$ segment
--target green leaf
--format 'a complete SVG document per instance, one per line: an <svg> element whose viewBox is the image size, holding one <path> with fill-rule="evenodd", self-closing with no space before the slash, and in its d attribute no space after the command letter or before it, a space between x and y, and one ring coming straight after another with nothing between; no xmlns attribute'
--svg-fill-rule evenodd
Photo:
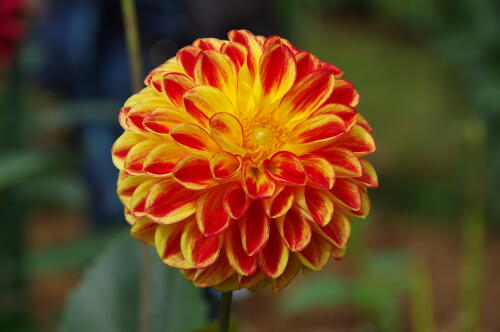
<svg viewBox="0 0 500 332"><path fill-rule="evenodd" d="M186 332L202 326L206 321L207 307L201 296L201 291L187 282L178 271L165 266L150 247L146 247L127 234L120 234L97 259L84 275L81 283L69 297L63 316L61 331L66 332L137 332L139 324L139 292L140 284L141 258L145 257L149 267L149 290L148 297L149 327L148 332L163 332L167 331Z"/></svg>

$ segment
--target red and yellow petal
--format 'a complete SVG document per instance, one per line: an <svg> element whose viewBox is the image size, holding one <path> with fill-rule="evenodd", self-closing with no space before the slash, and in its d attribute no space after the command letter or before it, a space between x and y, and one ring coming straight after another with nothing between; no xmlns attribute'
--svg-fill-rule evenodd
<svg viewBox="0 0 500 332"><path fill-rule="evenodd" d="M327 191L314 188L310 187L305 187L303 190L299 191L296 197L297 204L303 211L305 213L310 216L313 221L317 224L323 226L329 223L333 215L334 211L334 197Z"/></svg>
<svg viewBox="0 0 500 332"><path fill-rule="evenodd" d="M359 218L366 218L368 215L370 211L371 206L371 202L367 193L367 192L366 188L362 188L364 189L361 189L361 207L357 210L353 210L349 211L349 213Z"/></svg>
<svg viewBox="0 0 500 332"><path fill-rule="evenodd" d="M260 252L267 242L269 238L269 233L270 223L264 209L259 201L253 201L250 205L244 216L238 221L242 238L242 243L244 250L247 255L252 256Z"/></svg>
<svg viewBox="0 0 500 332"><path fill-rule="evenodd" d="M189 149L199 152L216 152L220 150L218 146L206 131L200 127L194 124L188 123L183 123L176 126L171 129L170 136L178 143Z"/></svg>
<svg viewBox="0 0 500 332"><path fill-rule="evenodd" d="M318 68L319 64L319 60L309 52L307 51L298 52L295 56L297 67L297 76L296 80L298 81L310 73L314 71Z"/></svg>
<svg viewBox="0 0 500 332"><path fill-rule="evenodd" d="M187 188L193 190L202 190L217 184L211 173L209 160L202 156L193 154L191 154L178 161L173 170L173 178Z"/></svg>
<svg viewBox="0 0 500 332"><path fill-rule="evenodd" d="M225 210L230 217L234 219L238 219L242 217L246 212L252 200L249 197L245 192L239 183L234 182L225 187L223 198L223 205Z"/></svg>
<svg viewBox="0 0 500 332"><path fill-rule="evenodd" d="M323 142L326 140L330 140L339 136L345 133L346 129L344 122L340 117L332 114L322 114L310 118L301 122L292 129L293 134L290 138L290 143L297 144L305 144L315 142Z"/></svg>
<svg viewBox="0 0 500 332"><path fill-rule="evenodd" d="M134 191L130 199L130 203L129 203L128 207L131 213L137 217L141 217L146 215L145 206L147 198L153 185L157 184L159 179L149 179L142 182Z"/></svg>
<svg viewBox="0 0 500 332"><path fill-rule="evenodd" d="M156 229L158 225L146 217L143 217L136 220L136 221L132 226L130 230L130 234L142 242L149 245L154 246Z"/></svg>
<svg viewBox="0 0 500 332"><path fill-rule="evenodd" d="M359 95L356 91L354 85L350 82L346 80L342 79L338 79L336 82L335 87L333 91L326 102L327 103L331 103L342 104L354 107L358 106L359 100Z"/></svg>
<svg viewBox="0 0 500 332"><path fill-rule="evenodd" d="M311 227L309 222L301 212L295 209L291 209L285 216L281 217L276 220L276 224L280 233L282 240L290 251L301 251L308 245L311 238Z"/></svg>
<svg viewBox="0 0 500 332"><path fill-rule="evenodd" d="M248 51L246 47L242 44L237 42L226 42L221 48L221 52L229 56L238 69L239 69L246 63L247 59Z"/></svg>
<svg viewBox="0 0 500 332"><path fill-rule="evenodd" d="M350 236L351 230L351 226L348 218L342 213L336 211L333 216L331 222L324 226L316 226L315 229L318 233L325 238L328 242L334 246L341 248L345 247L347 243Z"/></svg>
<svg viewBox="0 0 500 332"><path fill-rule="evenodd" d="M285 95L292 87L295 81L296 75L296 66L295 59L290 49L284 45L278 44L265 51L261 58L259 75L264 96L269 99L269 103L271 103Z"/></svg>
<svg viewBox="0 0 500 332"><path fill-rule="evenodd" d="M213 155L210 161L210 168L212 176L216 179L221 180L229 179L239 173L242 163L241 157L235 155L225 151L221 151Z"/></svg>
<svg viewBox="0 0 500 332"><path fill-rule="evenodd" d="M378 178L375 170L372 164L368 161L364 159L360 160L361 164L362 172L361 176L356 179L359 182L369 188L378 188Z"/></svg>
<svg viewBox="0 0 500 332"><path fill-rule="evenodd" d="M299 158L294 154L290 152L286 151L279 151L273 155L270 159L265 160L263 165L266 172L270 176L277 181L283 182L288 184L297 185L304 185L306 182L306 176L304 168Z"/></svg>
<svg viewBox="0 0 500 332"><path fill-rule="evenodd" d="M279 186L276 190L273 196L269 198L263 200L264 207L267 215L271 218L277 218L287 213L292 206L294 199L294 195L293 191L290 187L286 186Z"/></svg>
<svg viewBox="0 0 500 332"><path fill-rule="evenodd" d="M173 179L167 179L158 183L152 187L146 201L145 209L148 216L156 222L166 224L175 223L188 217L195 213L199 194L198 196L197 192L187 189L182 185L178 183Z"/></svg>
<svg viewBox="0 0 500 332"><path fill-rule="evenodd" d="M300 159L306 173L307 179L311 185L317 186L321 188L328 189L332 188L334 184L335 178L335 173L334 169L330 163L324 158L319 155L313 154L307 154L300 157Z"/></svg>
<svg viewBox="0 0 500 332"><path fill-rule="evenodd" d="M201 50L199 47L189 45L185 47L178 51L176 56L177 62L181 65L184 70L190 77L194 77L194 70L196 62L197 57Z"/></svg>
<svg viewBox="0 0 500 332"><path fill-rule="evenodd" d="M143 122L143 127L149 132L161 135L165 135L169 133L171 128L178 124L186 121L185 117L180 114L177 110L170 108L156 108L150 112L144 117Z"/></svg>
<svg viewBox="0 0 500 332"><path fill-rule="evenodd" d="M360 209L362 205L361 188L357 184L352 181L345 179L338 178L334 186L330 191L333 196L336 203L348 209L356 211Z"/></svg>
<svg viewBox="0 0 500 332"><path fill-rule="evenodd" d="M279 232L277 229L276 225L272 224L270 228L269 240L265 246L259 254L259 268L264 274L270 278L276 278L283 274L286 268L288 260L289 255L289 251L281 239Z"/></svg>
<svg viewBox="0 0 500 332"><path fill-rule="evenodd" d="M259 68L259 61L261 57L262 53L262 47L259 43L256 37L252 33L247 30L231 30L228 35L230 41L239 43L243 45L247 48L247 65L250 73L252 77L255 77L258 72Z"/></svg>
<svg viewBox="0 0 500 332"><path fill-rule="evenodd" d="M153 176L164 176L169 174L173 171L176 164L180 159L188 153L185 149L178 145L170 141L166 143L161 144L152 149L146 157L143 163L143 171L147 174Z"/></svg>
<svg viewBox="0 0 500 332"><path fill-rule="evenodd" d="M233 115L225 112L221 112L213 115L211 118L209 123L211 135L218 144L227 151L234 153L244 153L244 150L242 149L243 141L243 129L238 119Z"/></svg>
<svg viewBox="0 0 500 332"><path fill-rule="evenodd" d="M351 151L358 156L363 156L367 154L375 151L376 147L374 139L368 131L359 125L355 125L355 126L336 141L336 145L337 147L346 149Z"/></svg>
<svg viewBox="0 0 500 332"><path fill-rule="evenodd" d="M293 85L293 86L284 97L281 101L277 116L280 119L298 121L308 117L323 104L331 93L335 84L335 80L334 76L331 72L318 70L307 75Z"/></svg>
<svg viewBox="0 0 500 332"><path fill-rule="evenodd" d="M272 279L272 289L275 294L280 291L290 283L296 276L300 270L302 265L300 261L295 254L290 254L286 268L284 272L278 278Z"/></svg>
<svg viewBox="0 0 500 332"><path fill-rule="evenodd" d="M221 188L214 188L209 190L208 190L201 195L199 199L196 214L196 218L198 225L198 227L202 234L206 236L213 236L222 232L229 226L230 221L230 217L225 210L223 204L223 192Z"/></svg>
<svg viewBox="0 0 500 332"><path fill-rule="evenodd" d="M195 270L191 270L183 271L183 273L187 279L191 281L196 287L204 288L208 287L212 287L223 282L229 278L235 273L228 261L225 255L221 252L216 262L207 268Z"/></svg>
<svg viewBox="0 0 500 332"><path fill-rule="evenodd" d="M182 254L180 244L185 222L182 222L180 223L165 225L158 225L156 230L154 239L157 252L159 256L165 264L174 268L186 269L193 268L192 263L187 261Z"/></svg>
<svg viewBox="0 0 500 332"><path fill-rule="evenodd" d="M330 145L315 151L314 153L320 155L328 161L332 166L335 171L336 177L358 177L362 175L362 165L359 158L351 151L347 149L341 148L336 147L336 145Z"/></svg>
<svg viewBox="0 0 500 332"><path fill-rule="evenodd" d="M162 89L165 94L169 98L170 102L177 106L182 106L183 100L183 96L185 92L193 88L194 88L195 84L191 78L183 74L177 73L168 73L163 77L162 82Z"/></svg>
<svg viewBox="0 0 500 332"><path fill-rule="evenodd" d="M219 89L233 102L236 95L237 77L236 67L230 57L217 51L208 50L200 53L197 59L194 72L194 78L197 85L207 85L215 87Z"/></svg>
<svg viewBox="0 0 500 332"><path fill-rule="evenodd" d="M189 220L184 227L180 243L181 247L181 251L186 260L193 265L195 269L205 268L213 264L218 258L221 246L220 236L212 236L208 237L203 235L198 228L198 226L194 220Z"/></svg>
<svg viewBox="0 0 500 332"><path fill-rule="evenodd" d="M242 245L241 235L240 230L236 222L233 222L225 234L225 247L226 255L228 259L229 263L236 272L240 275L247 276L252 274L256 271L257 265L257 260L255 256L251 256L247 255Z"/></svg>
<svg viewBox="0 0 500 332"><path fill-rule="evenodd" d="M197 86L186 92L183 97L183 103L185 111L202 126L207 127L209 120L214 113L223 112L234 113L234 108L231 102L225 94L220 89L210 86Z"/></svg>
<svg viewBox="0 0 500 332"><path fill-rule="evenodd" d="M353 125L357 122L357 118L359 114L354 108L346 105L340 104L326 104L313 113L311 117L318 115L326 114L330 114L335 115L341 118L344 122L344 126L346 129L346 131L352 128Z"/></svg>
<svg viewBox="0 0 500 332"><path fill-rule="evenodd" d="M309 245L305 249L301 251L296 253L297 257L299 258L303 265L312 270L317 271L321 270L325 266L329 259L331 254L331 250L332 246L324 239L320 235L313 233Z"/></svg>
<svg viewBox="0 0 500 332"><path fill-rule="evenodd" d="M116 140L112 147L112 160L115 166L119 169L124 169L125 165L125 161L130 150L133 147L146 139L144 136L133 132L128 132L126 131Z"/></svg>
<svg viewBox="0 0 500 332"><path fill-rule="evenodd" d="M158 145L158 141L154 140L145 140L133 146L129 151L125 160L124 167L128 174L135 175L139 175L144 173L144 162L149 153Z"/></svg>
<svg viewBox="0 0 500 332"><path fill-rule="evenodd" d="M252 198L255 199L271 197L274 194L276 186L275 182L262 170L258 167L254 165L252 161L244 160L242 168L242 183L246 193Z"/></svg>

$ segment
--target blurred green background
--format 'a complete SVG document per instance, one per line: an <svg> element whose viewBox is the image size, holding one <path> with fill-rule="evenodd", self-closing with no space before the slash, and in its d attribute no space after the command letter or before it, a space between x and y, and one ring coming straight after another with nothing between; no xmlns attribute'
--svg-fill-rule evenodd
<svg viewBox="0 0 500 332"><path fill-rule="evenodd" d="M370 121L379 150L369 158L379 172L380 188L371 192L372 212L368 220L355 220L350 247L344 261L330 263L324 272L304 276L276 297L267 291L256 294L238 293L234 309L240 331L499 331L500 294L499 275L500 185L500 49L500 2L493 0L423 0L407 1L385 0L240 1L218 0L137 0L137 7L143 59L146 71L155 67L200 36L223 38L229 29L245 28L262 35L278 34L344 70L346 78L354 82L361 96L360 112ZM97 305L95 311L106 310L120 302L127 302L129 311L136 311L136 293L120 293L117 287L135 288L138 278L122 278L138 269L137 248L118 250L125 245L121 234L127 227L114 192L116 173L110 159L110 146L119 133L117 112L131 91L119 1L81 0L53 0L39 1L0 0L0 214L3 226L0 235L0 331L61 331L93 330L78 323L79 310ZM160 293L152 302L154 320L152 331L188 331L209 319L213 304L209 293L195 293L176 275L153 266L153 288ZM136 319L116 310L101 318L106 331L135 331ZM110 251L129 253L131 266L113 265ZM176 308L178 314L168 316L179 297L192 298L193 306ZM177 323L190 317L192 325L181 327ZM67 302L68 295L79 283L84 280Z"/></svg>

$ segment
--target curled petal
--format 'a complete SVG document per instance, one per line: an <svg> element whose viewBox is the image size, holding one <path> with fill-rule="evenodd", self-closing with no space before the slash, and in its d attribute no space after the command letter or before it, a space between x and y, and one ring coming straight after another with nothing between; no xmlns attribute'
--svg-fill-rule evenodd
<svg viewBox="0 0 500 332"><path fill-rule="evenodd" d="M343 247L339 248L335 246L332 246L332 250L331 255L335 260L341 260L344 256L346 252L347 247Z"/></svg>
<svg viewBox="0 0 500 332"><path fill-rule="evenodd" d="M338 178L334 186L330 191L334 197L336 203L351 210L360 210L362 202L361 201L361 190L359 186L353 182L346 179L342 179Z"/></svg>
<svg viewBox="0 0 500 332"><path fill-rule="evenodd" d="M159 256L165 264L174 268L186 269L193 268L193 264L185 259L181 251L181 246L180 246L182 234L185 226L184 221L179 223L166 225L158 225L156 230L154 239L157 252Z"/></svg>
<svg viewBox="0 0 500 332"><path fill-rule="evenodd" d="M162 88L164 92L172 103L178 106L182 106L182 102L184 93L194 87L195 85L192 79L184 74L176 73L168 73L163 77L162 84Z"/></svg>
<svg viewBox="0 0 500 332"><path fill-rule="evenodd" d="M263 200L265 210L267 215L271 218L276 218L282 216L287 213L287 212L291 207L293 203L294 199L294 194L290 187L282 186L277 188L273 196L267 199Z"/></svg>
<svg viewBox="0 0 500 332"><path fill-rule="evenodd" d="M336 82L335 87L333 91L326 102L327 103L331 103L342 104L354 107L358 106L359 100L359 96L355 89L354 85L350 82L346 80L342 79L338 79Z"/></svg>
<svg viewBox="0 0 500 332"><path fill-rule="evenodd" d="M336 247L341 248L345 247L349 238L351 231L351 227L350 223L348 219L343 213L335 212L331 221L331 222L324 226L316 226L315 230L322 236L331 244Z"/></svg>
<svg viewBox="0 0 500 332"><path fill-rule="evenodd" d="M290 152L286 151L279 151L273 155L270 159L265 160L263 166L266 171L273 179L290 184L299 185L304 185L306 182L306 175L303 166L298 157L294 154Z"/></svg>
<svg viewBox="0 0 500 332"><path fill-rule="evenodd" d="M226 233L225 238L225 245L226 255L228 259L229 263L238 274L246 276L253 274L255 272L257 265L257 261L255 256L251 256L247 255L243 248L242 244L240 231L236 222L233 222Z"/></svg>
<svg viewBox="0 0 500 332"><path fill-rule="evenodd" d="M259 266L262 272L270 278L276 278L283 274L287 265L289 255L289 251L281 239L281 237L275 225L272 225L270 228L269 240L266 245L262 250L259 255Z"/></svg>
<svg viewBox="0 0 500 332"><path fill-rule="evenodd" d="M241 147L243 144L243 129L239 121L235 116L224 112L214 114L210 120L210 131L212 136L218 144L226 150L236 153L242 153L244 152Z"/></svg>
<svg viewBox="0 0 500 332"><path fill-rule="evenodd" d="M125 120L128 127L127 130L140 133L148 132L143 123L146 117L152 112L156 109L161 108L172 108L176 107L172 104L165 98L161 96L156 95L151 97L145 97L139 102L131 107L130 111L127 114L127 119Z"/></svg>
<svg viewBox="0 0 500 332"><path fill-rule="evenodd" d="M272 289L275 294L280 291L290 283L296 276L300 270L301 266L300 261L295 254L290 254L287 265L285 270L281 276L272 280Z"/></svg>
<svg viewBox="0 0 500 332"><path fill-rule="evenodd" d="M346 129L344 122L340 117L332 114L324 114L315 116L304 121L295 126L293 130L293 134L290 139L290 143L303 144L320 141L330 140L345 133Z"/></svg>
<svg viewBox="0 0 500 332"><path fill-rule="evenodd" d="M152 150L152 149L158 145L158 141L154 140L145 140L133 146L129 151L125 160L125 170L130 174L135 175L139 175L144 173L143 166L145 160L147 156Z"/></svg>
<svg viewBox="0 0 500 332"><path fill-rule="evenodd" d="M329 223L332 217L334 210L333 196L329 192L324 190L320 190L310 187L306 187L302 190L300 190L296 196L297 205L306 212L316 224L324 226Z"/></svg>
<svg viewBox="0 0 500 332"><path fill-rule="evenodd" d="M311 238L311 227L309 222L302 213L292 208L286 215L277 219L276 224L278 228L280 234L286 246L292 251L301 251L308 245Z"/></svg>
<svg viewBox="0 0 500 332"><path fill-rule="evenodd" d="M144 176L125 176L119 180L117 186L117 193L120 200L126 208L130 208L130 201L133 194L137 187L142 183L148 179Z"/></svg>
<svg viewBox="0 0 500 332"><path fill-rule="evenodd" d="M145 140L145 136L132 132L128 132L126 131L116 140L112 147L112 159L115 166L119 169L124 169L125 165L125 160L131 148L136 145L141 141Z"/></svg>
<svg viewBox="0 0 500 332"><path fill-rule="evenodd" d="M232 101L234 100L236 93L237 76L236 67L230 57L225 54L215 51L208 50L203 52L198 56L194 72L195 81L197 85L207 85L215 87L219 89Z"/></svg>
<svg viewBox="0 0 500 332"><path fill-rule="evenodd" d="M351 129L353 125L357 122L357 117L359 114L354 108L346 105L340 104L326 104L312 114L312 116L320 115L325 114L329 114L336 115L344 121L344 126L347 130Z"/></svg>
<svg viewBox="0 0 500 332"><path fill-rule="evenodd" d="M186 260L192 264L196 269L205 268L213 264L217 260L221 245L220 237L216 236L206 237L199 230L197 224L193 221L188 221L184 228L181 238L181 251Z"/></svg>
<svg viewBox="0 0 500 332"><path fill-rule="evenodd" d="M233 106L228 98L220 89L210 86L205 86L197 86L186 92L183 97L183 102L185 111L201 125L205 127L208 125L209 120L212 115L218 112L224 112L233 113L234 109Z"/></svg>
<svg viewBox="0 0 500 332"><path fill-rule="evenodd" d="M358 156L362 156L375 151L376 148L374 138L363 127L356 125L345 134L336 141L336 147L344 148L353 152Z"/></svg>
<svg viewBox="0 0 500 332"><path fill-rule="evenodd" d="M270 197L272 196L275 190L276 186L275 182L263 171L258 167L254 166L250 160L244 160L242 168L243 186L246 192L251 198L256 199Z"/></svg>
<svg viewBox="0 0 500 332"><path fill-rule="evenodd" d="M361 176L356 179L356 180L369 188L378 188L378 178L375 170L372 164L368 161L364 159L361 159L360 162L361 162L362 172Z"/></svg>
<svg viewBox="0 0 500 332"><path fill-rule="evenodd" d="M196 62L197 57L201 50L199 47L193 46L190 45L185 47L178 51L176 56L177 60L178 63L182 66L184 70L190 77L194 77L194 69Z"/></svg>
<svg viewBox="0 0 500 332"><path fill-rule="evenodd" d="M307 154L300 157L300 159L304 168L305 169L308 181L312 184L322 188L328 189L332 188L335 180L335 173L334 169L330 163L324 158L318 155L312 154Z"/></svg>
<svg viewBox="0 0 500 332"><path fill-rule="evenodd" d="M148 217L143 217L136 220L136 221L132 226L130 230L130 234L142 242L149 245L154 246L155 242L155 235L158 224L154 223Z"/></svg>
<svg viewBox="0 0 500 332"><path fill-rule="evenodd" d="M153 185L157 184L159 179L148 179L141 183L134 191L131 197L129 207L130 211L137 217L146 216L145 208L145 204L148 196Z"/></svg>
<svg viewBox="0 0 500 332"><path fill-rule="evenodd" d="M318 154L325 158L332 166L335 171L336 177L357 177L361 176L362 172L362 165L359 158L355 154L349 150L341 148L337 148L335 143L334 145L327 146L314 152L316 154Z"/></svg>
<svg viewBox="0 0 500 332"><path fill-rule="evenodd" d="M225 192L223 198L223 204L224 208L231 218L238 219L242 217L246 212L251 202L251 200L242 188L240 184L235 182L225 187Z"/></svg>
<svg viewBox="0 0 500 332"><path fill-rule="evenodd" d="M357 210L350 211L350 214L360 218L365 218L368 216L371 206L371 202L367 193L367 192L366 188L362 188L364 189L361 189L361 207Z"/></svg>
<svg viewBox="0 0 500 332"><path fill-rule="evenodd" d="M170 174L173 170L176 164L182 157L186 155L187 151L180 146L172 142L168 142L157 146L151 150L145 159L143 164L143 168L144 172L152 176L164 176Z"/></svg>
<svg viewBox="0 0 500 332"><path fill-rule="evenodd" d="M293 54L296 54L298 51L296 47L286 39L280 37L276 35L275 35L267 37L264 41L263 48L266 50L271 48L276 45L282 45L286 46L291 50Z"/></svg>
<svg viewBox="0 0 500 332"><path fill-rule="evenodd" d="M360 113L356 114L356 122L359 126L363 127L366 131L371 132L372 130L372 128L368 122Z"/></svg>
<svg viewBox="0 0 500 332"><path fill-rule="evenodd" d="M196 270L191 270L184 272L185 276L196 286L201 288L212 287L223 282L229 278L235 273L228 261L225 255L221 252L219 259L213 264L207 268Z"/></svg>
<svg viewBox="0 0 500 332"><path fill-rule="evenodd" d="M222 203L223 191L219 188L215 188L210 190L209 190L202 194L198 201L196 216L198 227L202 234L206 236L212 236L222 232L229 226L230 218L225 210Z"/></svg>
<svg viewBox="0 0 500 332"><path fill-rule="evenodd" d="M187 218L193 214L196 210L196 206L198 198L198 194L186 188L172 179L166 179L154 185L151 189L147 199L145 208L148 216L157 222L167 224L174 223Z"/></svg>
<svg viewBox="0 0 500 332"><path fill-rule="evenodd" d="M237 42L228 42L221 47L221 52L229 56L238 69L242 67L245 63L247 58L247 53L248 53L247 49L244 45Z"/></svg>
<svg viewBox="0 0 500 332"><path fill-rule="evenodd" d="M186 188L193 190L202 190L216 184L216 182L213 178L210 169L210 164L209 160L199 155L192 154L186 156L177 163L173 171L173 177Z"/></svg>
<svg viewBox="0 0 500 332"><path fill-rule="evenodd" d="M183 123L176 126L171 129L170 135L176 142L190 149L200 152L216 152L220 149L207 132L200 127L194 124L187 123Z"/></svg>
<svg viewBox="0 0 500 332"><path fill-rule="evenodd" d="M242 244L246 254L252 256L261 251L267 242L269 237L269 220L262 207L260 201L253 201L250 205L244 216L238 221L242 238Z"/></svg>
<svg viewBox="0 0 500 332"><path fill-rule="evenodd" d="M334 87L335 81L334 75L331 72L318 70L309 74L293 85L293 86L284 97L281 102L278 112L278 118L289 119L296 121L307 118L322 105L331 93Z"/></svg>
<svg viewBox="0 0 500 332"><path fill-rule="evenodd" d="M301 251L296 253L297 257L299 258L303 265L312 270L316 271L320 270L325 266L328 261L330 257L331 251L332 246L324 239L319 235L313 233L313 235L309 244L305 249Z"/></svg>
<svg viewBox="0 0 500 332"><path fill-rule="evenodd" d="M240 157L224 151L222 151L213 155L210 161L210 169L213 177L217 179L222 180L230 178L236 175L240 171L242 162Z"/></svg>
<svg viewBox="0 0 500 332"><path fill-rule="evenodd" d="M337 78L338 78L342 77L343 73L343 71L341 70L336 66L327 62L319 61L319 69L323 70L327 70L332 72L335 76Z"/></svg>
<svg viewBox="0 0 500 332"><path fill-rule="evenodd" d="M170 108L158 108L153 110L146 115L143 120L143 126L147 131L161 135L170 133L170 128L178 124L187 121L177 110Z"/></svg>
<svg viewBox="0 0 500 332"><path fill-rule="evenodd" d="M288 92L295 82L296 74L296 67L295 60L291 51L287 46L278 44L265 51L261 59L260 68L260 78L264 95L270 99L270 103L280 98Z"/></svg>

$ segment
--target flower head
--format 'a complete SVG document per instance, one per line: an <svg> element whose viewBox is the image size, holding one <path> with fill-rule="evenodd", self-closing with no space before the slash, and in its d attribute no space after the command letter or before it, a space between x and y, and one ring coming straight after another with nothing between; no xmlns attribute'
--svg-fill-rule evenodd
<svg viewBox="0 0 500 332"><path fill-rule="evenodd" d="M338 259L343 256L350 231L350 216L366 217L370 207L366 188L377 187L377 178L371 163L361 158L376 149L367 121L355 110L359 97L352 83L342 78L342 71L305 51L300 51L286 40L275 36L267 38L256 36L245 30L234 30L229 33L229 40L203 38L180 50L176 56L154 70L147 76L144 89L127 100L119 115L120 122L125 131L113 146L112 154L115 165L120 169L117 192L123 204L132 235L154 247L165 264L181 270L185 277L198 287L216 287L220 289L256 288L271 283L275 291L288 284L300 270L321 270L331 256Z"/></svg>

